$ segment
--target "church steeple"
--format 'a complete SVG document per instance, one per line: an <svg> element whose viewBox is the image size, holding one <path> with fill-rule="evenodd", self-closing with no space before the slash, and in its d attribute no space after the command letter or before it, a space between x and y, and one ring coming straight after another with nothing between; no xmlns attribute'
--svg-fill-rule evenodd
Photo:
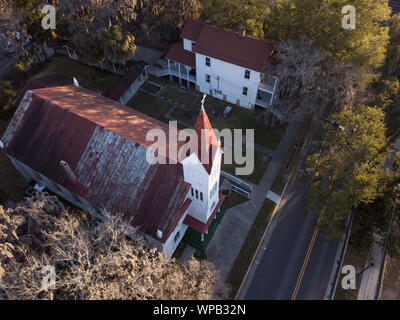
<svg viewBox="0 0 400 320"><path fill-rule="evenodd" d="M194 128L198 138L198 148L197 155L199 159L202 163L207 172L210 174L217 147L222 151L223 150L216 137L206 112L204 106L206 96L205 93L201 102L201 108L196 120Z"/></svg>

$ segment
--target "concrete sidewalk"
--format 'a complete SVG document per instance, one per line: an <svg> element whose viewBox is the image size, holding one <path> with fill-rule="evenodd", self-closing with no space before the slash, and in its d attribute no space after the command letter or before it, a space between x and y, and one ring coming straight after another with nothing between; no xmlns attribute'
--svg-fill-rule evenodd
<svg viewBox="0 0 400 320"><path fill-rule="evenodd" d="M208 260L213 263L220 272L223 279L226 280L251 227L258 213L275 178L279 171L287 153L292 145L294 140L301 125L303 118L301 117L295 121L288 127L285 135L282 139L278 148L275 152L258 186L255 187L251 195L251 200L228 209L223 218L206 250Z"/></svg>
<svg viewBox="0 0 400 320"><path fill-rule="evenodd" d="M371 256L372 256L371 260L365 262L365 268L369 268L364 271L362 275L362 279L357 298L357 300L376 300L378 296L378 287L379 283L380 273L382 266L384 254L384 249L378 244L379 242L377 238L372 249ZM371 268L370 266L371 261L374 264Z"/></svg>

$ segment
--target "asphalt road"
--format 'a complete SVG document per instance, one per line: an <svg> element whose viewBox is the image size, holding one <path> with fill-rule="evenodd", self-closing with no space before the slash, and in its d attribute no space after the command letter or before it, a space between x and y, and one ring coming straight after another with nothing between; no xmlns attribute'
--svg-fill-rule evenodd
<svg viewBox="0 0 400 320"><path fill-rule="evenodd" d="M309 248L318 218L315 214L305 214L306 198L308 187L297 179L289 187L286 194L286 201L281 208L279 219L266 249L259 263L246 293L245 299L259 299L272 300L291 299ZM330 242L325 242L321 229L316 236L298 291L296 299L323 299L329 282L339 243L338 241Z"/></svg>

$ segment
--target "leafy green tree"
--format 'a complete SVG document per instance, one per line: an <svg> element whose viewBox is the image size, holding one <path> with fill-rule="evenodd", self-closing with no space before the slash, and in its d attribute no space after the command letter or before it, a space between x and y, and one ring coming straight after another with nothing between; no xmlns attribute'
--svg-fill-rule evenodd
<svg viewBox="0 0 400 320"><path fill-rule="evenodd" d="M114 63L120 63L124 64L135 52L136 48L134 41L135 37L128 32L122 32L121 28L117 25L114 25L107 30L103 32L103 37L102 44L104 48L104 54L108 59Z"/></svg>
<svg viewBox="0 0 400 320"><path fill-rule="evenodd" d="M352 233L352 246L357 250L368 252L372 243L379 240L381 245L385 246L387 242L387 249L390 256L399 256L400 252L400 233L398 232L400 225L400 170L400 152L395 157L392 170L386 172L381 179L379 185L380 194L372 203L362 204L355 210Z"/></svg>
<svg viewBox="0 0 400 320"><path fill-rule="evenodd" d="M322 124L325 137L325 143L319 147L323 150L313 154L307 160L308 171L311 175L311 190L309 196L309 206L311 210L321 215L321 224L326 227L328 238L338 239L341 235L349 212L363 203L371 203L379 194L379 184L384 171L382 167L388 154L387 141L385 135L384 112L380 109L359 105L352 110L348 110L330 115L330 123Z"/></svg>
<svg viewBox="0 0 400 320"><path fill-rule="evenodd" d="M105 58L103 46L102 41L97 35L93 35L89 33L84 33L75 37L75 46L77 54L80 60L84 62L91 63L101 63Z"/></svg>
<svg viewBox="0 0 400 320"><path fill-rule="evenodd" d="M16 91L9 81L0 81L0 116L7 118L8 114L11 109L16 98Z"/></svg>
<svg viewBox="0 0 400 320"><path fill-rule="evenodd" d="M265 24L265 36L272 40L279 41L287 39L296 39L301 35L312 40L320 47L333 56L345 61L349 61L372 67L379 67L385 59L386 47L389 40L387 22L390 16L390 10L388 6L388 1L366 0L276 0L276 5L268 11ZM345 5L353 5L356 10L356 29L342 29L342 20L345 15L340 12Z"/></svg>
<svg viewBox="0 0 400 320"><path fill-rule="evenodd" d="M389 22L389 30L390 42L388 48L387 57L387 61L388 75L399 75L399 68L400 46L400 14L392 16Z"/></svg>
<svg viewBox="0 0 400 320"><path fill-rule="evenodd" d="M264 24L268 6L270 5L271 1L267 0L202 0L202 8L203 6L202 15L203 19L208 20L212 23L220 26L237 30L240 26L246 26L246 33L256 36L264 37Z"/></svg>

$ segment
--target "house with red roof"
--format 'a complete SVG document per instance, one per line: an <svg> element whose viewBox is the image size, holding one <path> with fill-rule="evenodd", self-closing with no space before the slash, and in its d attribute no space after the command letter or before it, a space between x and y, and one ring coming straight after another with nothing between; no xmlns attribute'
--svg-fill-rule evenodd
<svg viewBox="0 0 400 320"><path fill-rule="evenodd" d="M273 42L264 39L247 35L244 28L237 32L232 30L225 29L195 20L188 20L181 34L181 40L171 46L165 56L167 62L162 69L157 71L157 75L162 76L169 75L170 79L177 78L181 84L185 83L188 87L191 86L204 93L240 106L250 109L257 105L265 108L273 102L277 78L264 69L273 52Z"/></svg>
<svg viewBox="0 0 400 320"><path fill-rule="evenodd" d="M171 256L189 227L204 235L220 208L225 196L219 190L220 167L223 151L214 133L204 107L199 112L194 130L198 139L198 149L186 153L179 161L162 163L152 163L148 161L148 154L157 154L161 151L154 147L154 141L148 139L149 130L156 129L165 133L168 150L178 150L184 142L176 142L170 132L171 126L92 91L76 85L35 86L26 90L13 117L0 141L0 152L4 152L25 179L43 184L52 192L100 218L109 213L122 213L130 224L141 232L152 246L159 248L167 258ZM199 161L205 149L208 161ZM172 157L169 151L164 154L166 158ZM180 130L174 128L179 135Z"/></svg>

